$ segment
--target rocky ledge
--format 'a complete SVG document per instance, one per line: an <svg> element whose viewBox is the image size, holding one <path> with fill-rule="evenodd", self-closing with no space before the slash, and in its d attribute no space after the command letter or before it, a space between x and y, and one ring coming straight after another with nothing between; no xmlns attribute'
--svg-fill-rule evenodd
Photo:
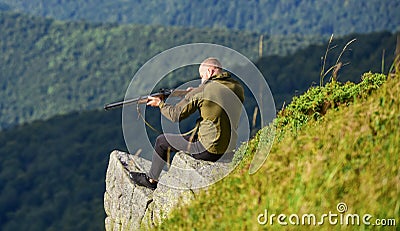
<svg viewBox="0 0 400 231"><path fill-rule="evenodd" d="M168 218L173 209L189 203L194 199L199 192L228 174L232 167L231 163L219 162L214 163L205 161L197 160L182 152L177 153L174 158L168 171L163 171L161 175L157 189L153 191L144 187L137 186L131 182L128 175L128 171L135 171L148 172L151 166L151 162L140 157L119 151L113 151L110 155L109 163L106 175L106 190L104 194L104 208L107 216L105 220L105 225L106 231L123 231L143 229L148 229L161 224L163 220Z"/></svg>

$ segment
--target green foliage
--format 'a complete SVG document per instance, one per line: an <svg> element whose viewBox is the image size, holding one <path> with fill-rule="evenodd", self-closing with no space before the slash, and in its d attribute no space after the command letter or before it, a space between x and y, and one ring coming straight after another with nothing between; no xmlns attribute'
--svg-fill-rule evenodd
<svg viewBox="0 0 400 231"><path fill-rule="evenodd" d="M398 14L400 6L395 0L370 0L368 3L356 0L347 0L339 3L332 1L304 0L289 1L275 0L244 1L240 0L228 1L208 1L204 0L192 1L166 0L141 1L135 0L116 0L112 1L102 0L79 0L69 1L47 0L45 5L41 0L1 0L0 2L5 3L12 9L37 15L65 20L83 20L95 22L129 23L153 25L176 26L204 28L224 28L257 32L271 35L278 34L312 34L316 35L345 34L357 32L364 33L385 30L395 31L400 29L398 23L400 19Z"/></svg>
<svg viewBox="0 0 400 231"><path fill-rule="evenodd" d="M261 151L268 152L263 141L256 139L249 142L250 153L234 172L201 194L192 204L174 213L156 230L258 230L267 228L273 230L309 230L311 225L289 225L288 215L296 214L300 217L304 214L315 214L318 219L324 214L337 213L337 204L344 201L348 207L347 214L372 214L371 226L361 225L355 227L363 229L388 227L372 226L377 218L398 219L398 205L400 201L398 189L400 173L398 168L400 148L400 101L398 97L400 93L400 76L388 79L384 84L385 79L382 75L368 73L362 83L365 95L349 105L343 104L336 110L328 110L323 119L304 125L295 137L286 132L280 141L276 141L266 162L260 170L253 175L248 175L248 166L254 154L253 147L259 147ZM276 214L272 226L269 222L263 226L257 222L258 215L264 214L266 208L269 216ZM332 226L325 218L325 223L314 228L321 230L328 230L352 227L339 224ZM279 225L276 218L280 214L286 214L287 227ZM383 84L378 90L371 90ZM337 94L343 96L342 92Z"/></svg>
<svg viewBox="0 0 400 231"><path fill-rule="evenodd" d="M17 127L11 130L0 132L0 230L12 230L103 230L105 214L102 200L105 186L104 179L108 161L108 153L115 149L125 150L121 127L121 113L116 111L104 113L102 110L82 113L75 113L65 116L58 116L47 121L40 121Z"/></svg>
<svg viewBox="0 0 400 231"><path fill-rule="evenodd" d="M99 24L90 24L82 22L63 22L52 20L7 13L0 11L0 53L0 108L1 112L0 123L0 129L13 125L51 117L58 114L63 114L73 111L101 108L106 103L123 99L125 91L135 72L152 57L161 52L172 47L188 43L203 42L215 43L229 47L238 51L250 58L256 58L258 42L258 35L244 32L223 30L207 30L180 28L170 28L155 26ZM293 51L310 40L288 47L276 46L277 51L283 53ZM188 80L186 75L178 75L174 83ZM143 94L138 86L138 95Z"/></svg>
<svg viewBox="0 0 400 231"><path fill-rule="evenodd" d="M324 57L326 45L313 45L297 51L293 54L283 57L272 56L264 57L257 61L256 64L265 77L275 98L275 103L279 109L285 103L287 105L291 101L293 94L301 94L314 85L319 85L320 81L320 75L322 64L319 64ZM356 34L334 39L332 43L332 47L337 46L337 48L330 50L326 59L326 69L335 65L341 52L340 48L344 47L353 38L358 39L350 45L340 59L343 64L349 63L343 66L338 70L337 81L344 82L350 81L357 83L361 81L360 77L367 71L377 73L382 71L381 59L387 60L383 66L383 73L388 73L394 58L396 39L396 35L385 32L381 33L373 33L366 35ZM326 76L326 81L329 81L328 76Z"/></svg>
<svg viewBox="0 0 400 231"><path fill-rule="evenodd" d="M277 126L282 128L286 126L293 132L296 132L310 120L314 119L316 120L320 118L331 108L336 108L341 105L347 105L353 102L357 99L364 98L370 95L371 91L379 88L386 80L386 75L380 74L374 74L370 73L363 74L361 83L355 84L351 82L347 82L344 84L336 81L332 81L323 86L312 87L302 95L293 97L292 102L286 107L280 111L276 121Z"/></svg>
<svg viewBox="0 0 400 231"><path fill-rule="evenodd" d="M1 128L34 120L48 118L56 114L65 114L71 111L102 107L105 103L121 99L132 74L150 57L167 48L186 42L214 42L231 47L251 57L255 57L258 35L224 30L204 30L127 25L123 26L108 24L69 23L14 14L0 13L0 24L2 31L0 35L0 88ZM102 206L104 187L104 176L108 153L113 149L124 149L118 112L105 113L95 111L86 113L75 113L65 116L60 116L45 122L39 121L0 132L0 218L3 230L103 230L104 213ZM310 76L318 77L320 52L326 46L313 46L286 57L266 57L256 62L268 80L275 97L288 100L295 90L307 89L314 80ZM376 59L381 60L381 50L386 49L386 54L391 54L394 35L386 32L366 35L357 35L357 43L361 48L354 48L347 58L352 60L351 71L342 73L341 80L359 77L358 72L368 69L375 70ZM249 149L242 150L245 161L241 163L238 172L221 190L236 192L229 195L227 207L239 193L245 200L247 192L240 193L247 188L248 181L260 188L249 192L258 200L266 201L263 196L266 189L258 180L247 175L247 167L255 149L266 141L259 135L249 143ZM300 35L283 39L276 37L265 38L274 46L267 47L276 54L286 54L315 40L303 40ZM371 128L374 134L380 134L388 126L392 126L389 115L377 112L371 116ZM235 227L239 227L244 222L250 223L253 214L243 214L247 205L240 207L233 202L231 214L223 203L218 203L221 214L236 216L235 211L243 216ZM199 221L207 215L199 209L193 209L188 213ZM397 105L391 98L381 97L380 105ZM360 146L373 138L367 136L360 136ZM217 202L221 191L210 191L216 194L210 203ZM363 89L378 83L370 83L366 80ZM165 84L172 88L177 82L171 81ZM301 194L297 194L292 198L301 198ZM301 199L291 199L292 204ZM231 225L222 222L225 228ZM282 161L287 156L279 156ZM202 201L207 207L212 205ZM334 89L341 89L340 84ZM172 77L178 81L184 80ZM254 207L259 205L254 201Z"/></svg>
<svg viewBox="0 0 400 231"><path fill-rule="evenodd" d="M0 26L2 30L0 37L0 89L0 106L1 110L0 129L39 119L46 119L58 114L65 114L73 111L100 108L106 103L122 99L129 82L138 68L154 55L168 48L186 43L197 42L208 42L221 44L236 50L255 60L258 47L258 35L244 32L221 30L205 30L132 25L90 24L81 22L69 23L26 16L18 14L0 13ZM255 62L266 78L279 108L284 101L289 102L294 92L304 92L313 82L317 82L320 68L318 64L325 45L306 47L308 43L322 41L322 38L295 36L282 37L264 36L268 54L283 54L292 53L299 48L305 48L289 56L267 56ZM356 81L364 70L378 71L382 68L375 63L382 59L382 51L386 50L385 60L391 61L394 48L395 35L386 32L363 35L351 35L358 39L352 46L352 51L345 54L343 60L351 62L351 68L343 67L338 78L343 81L349 80ZM164 87L175 87L177 83L188 81L187 73L176 71ZM338 45L346 42L350 37L334 40ZM327 65L332 65L328 56ZM337 55L333 49L331 56ZM137 94L141 94L139 87ZM198 75L194 72L193 77Z"/></svg>

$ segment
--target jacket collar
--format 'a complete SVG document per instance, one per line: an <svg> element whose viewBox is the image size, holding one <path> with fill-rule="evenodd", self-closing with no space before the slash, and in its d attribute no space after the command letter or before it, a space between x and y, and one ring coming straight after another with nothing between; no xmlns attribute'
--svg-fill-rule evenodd
<svg viewBox="0 0 400 231"><path fill-rule="evenodd" d="M226 72L223 72L217 75L215 75L209 78L208 81L213 80L220 80L230 78L230 73Z"/></svg>

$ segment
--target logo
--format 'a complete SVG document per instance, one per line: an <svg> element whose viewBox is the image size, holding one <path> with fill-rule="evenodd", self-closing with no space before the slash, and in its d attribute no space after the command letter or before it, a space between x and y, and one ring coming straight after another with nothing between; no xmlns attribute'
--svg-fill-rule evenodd
<svg viewBox="0 0 400 231"><path fill-rule="evenodd" d="M215 57L222 63L223 69L231 73L241 81L253 96L251 99L246 98L244 104L251 103L255 105L259 110L261 123L261 127L267 126L275 117L276 113L274 101L272 94L264 77L254 64L245 56L234 50L220 45L204 43L195 43L175 47L167 50L157 55L146 62L135 74L125 94L125 100L134 98L139 95L148 94L157 90L156 87L167 75L175 71L186 68L194 67L198 68L202 61L209 57ZM145 117L146 111L145 105L140 108L130 107L124 106L122 113L122 125L125 142L130 153L137 153L140 149L141 156L146 159L150 160L154 152L152 141L150 140L146 130L146 125L136 120L140 115ZM249 140L251 129L250 127L251 121L246 113L244 105L242 105L243 109L239 122L238 132L238 140L235 146L244 145ZM262 165L268 156L270 147L261 152L257 151L251 164L250 170L250 174L255 173ZM215 173L219 176L212 177L213 180L203 181L194 187L202 188L214 183L229 174L237 165L238 163L221 172ZM163 133L180 133L179 122L172 125L168 124L159 112ZM183 89L194 85L199 84L200 79L192 81L189 81L175 88ZM193 170L189 169L180 169L180 174L194 174ZM230 98L233 104L241 103L232 92ZM229 107L224 108L229 118L237 116L231 113ZM181 186L173 185L168 185L177 188L181 188ZM275 132L272 132L271 136L275 136ZM182 142L186 142L182 138Z"/></svg>

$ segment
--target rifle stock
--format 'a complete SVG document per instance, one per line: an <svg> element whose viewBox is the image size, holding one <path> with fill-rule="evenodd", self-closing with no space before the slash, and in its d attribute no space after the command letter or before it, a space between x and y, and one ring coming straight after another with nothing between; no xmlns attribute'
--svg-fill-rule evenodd
<svg viewBox="0 0 400 231"><path fill-rule="evenodd" d="M143 104L147 103L149 95L150 96L155 97L159 97L164 100L169 96L174 97L182 97L187 94L190 90L183 90L175 89L177 90L171 89L161 89L159 92L144 96L141 96L137 98L121 101L116 102L108 104L107 103L104 107L105 111L121 107L125 105L127 105L135 103L139 104Z"/></svg>

